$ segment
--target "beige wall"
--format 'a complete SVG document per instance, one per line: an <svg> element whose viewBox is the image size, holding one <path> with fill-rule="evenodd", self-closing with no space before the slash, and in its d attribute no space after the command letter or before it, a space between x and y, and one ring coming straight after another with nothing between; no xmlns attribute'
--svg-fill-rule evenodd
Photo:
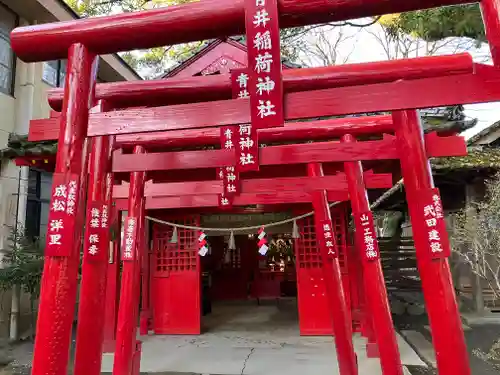
<svg viewBox="0 0 500 375"><path fill-rule="evenodd" d="M29 126L28 122L29 118L46 118L49 114L49 107L47 101L47 90L51 87L42 81L43 63L34 64L34 75L30 76L27 64L17 59L14 95L12 96L0 93L0 149L6 148L8 141L9 133L26 134ZM19 169L14 162L3 162L0 167L0 261L3 257L3 251L8 245L7 239L10 233L10 226L14 225L16 221L19 183ZM0 291L0 337L8 337L11 301L11 293L7 291ZM30 310L29 296L22 292L21 299L19 326L20 334L26 333L30 326L32 320ZM23 183L21 187L21 195L27 195L27 184ZM33 86L32 90L27 86ZM29 108L31 103L32 112Z"/></svg>

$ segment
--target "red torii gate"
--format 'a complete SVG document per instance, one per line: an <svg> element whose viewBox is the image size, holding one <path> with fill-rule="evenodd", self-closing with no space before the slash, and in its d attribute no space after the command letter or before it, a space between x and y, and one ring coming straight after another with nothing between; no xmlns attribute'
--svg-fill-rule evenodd
<svg viewBox="0 0 500 375"><path fill-rule="evenodd" d="M85 173L87 164L85 135L93 136L203 127L249 122L248 104L246 100L217 102L221 114L209 112L214 103L181 104L152 111L138 109L116 112L117 117L103 113L91 114L87 133L88 112L94 97L92 87L95 83L95 55L137 48L143 48L233 34L243 31L244 10L243 1L228 1L207 1L152 11L49 25L32 26L16 29L12 35L12 44L19 57L26 61L38 61L65 57L68 53L68 71L61 117L61 128L55 178L56 186L70 187L67 203L76 208L64 217L66 224L76 224L74 233L68 234L68 241L59 247L60 255L48 254L45 266L33 370L34 374L63 374L66 370L70 331L75 295L80 230L83 218L83 200L86 183ZM419 265L436 349L439 370L444 373L469 374L467 355L446 259L427 259L423 253L428 245L419 201L413 201L420 193L434 193L417 115L415 111L397 111L402 109L471 102L498 100L499 90L495 88L500 76L494 67L478 66L475 74L462 74L457 77L425 78L411 81L312 91L306 94L299 92L286 95L286 119L386 110L396 110L393 115L396 126L396 137L401 159L419 259ZM408 1L404 2L371 0L351 2L321 2L312 4L296 0L279 2L281 27L286 27L459 3L463 1ZM485 17L487 33L491 43L494 62L498 67L499 0L483 0L481 4ZM129 325L124 328L116 355L115 374L128 374L131 369L131 356L134 339ZM129 210L132 216L143 217L144 172L133 172ZM138 271L137 262L130 262L124 275L123 290L133 291L120 303L134 313L138 292L133 285L134 276ZM350 338L344 335L347 345L337 349L347 351L340 361L343 373L356 373L348 343ZM130 121L145 119L149 123L144 127L130 125ZM365 95L385 95L382 100L366 100ZM419 95L431 83L433 91ZM136 145L135 154L143 154L143 148ZM468 88L463 95L457 86ZM103 156L108 154L104 146L100 149ZM218 29L213 28L214 24L224 26ZM129 313L121 307L120 314ZM313 109L306 103L316 103Z"/></svg>

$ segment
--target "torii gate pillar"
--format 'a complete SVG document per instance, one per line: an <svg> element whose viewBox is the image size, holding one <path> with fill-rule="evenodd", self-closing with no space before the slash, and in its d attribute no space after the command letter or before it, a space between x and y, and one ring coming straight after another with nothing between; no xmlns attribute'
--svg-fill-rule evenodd
<svg viewBox="0 0 500 375"><path fill-rule="evenodd" d="M140 279L140 263L143 237L141 233L143 230L145 202L144 198L145 172L132 172L130 180L130 190L128 210L128 215L124 224L121 258L123 262L119 307L116 336L116 344L113 371L113 375L131 375L136 349L137 320L139 309ZM145 153L143 146L137 146L133 149L135 154Z"/></svg>
<svg viewBox="0 0 500 375"><path fill-rule="evenodd" d="M480 3L481 10L483 18L486 35L489 45L493 62L495 67L500 67L500 0L482 0Z"/></svg>
<svg viewBox="0 0 500 375"><path fill-rule="evenodd" d="M344 169L346 174L350 198L356 231L355 239L357 255L361 261L363 270L364 294L366 301L368 318L371 318L380 356L381 367L384 375L404 375L388 300L384 278L380 259L376 234L363 177L363 171L361 162L344 162ZM352 135L346 134L341 141L352 144L356 140ZM371 260L369 255L374 256Z"/></svg>
<svg viewBox="0 0 500 375"><path fill-rule="evenodd" d="M100 136L92 138L92 146L89 177L89 191L87 199L87 211L84 244L84 252L82 268L82 278L80 288L80 301L79 305L74 373L76 375L97 375L101 374L102 350L104 330L107 267L109 254L109 217L113 184L110 159L111 155L110 150L113 137Z"/></svg>
<svg viewBox="0 0 500 375"><path fill-rule="evenodd" d="M416 250L418 267L421 278L425 302L430 324L436 356L438 372L441 374L470 375L469 356L466 348L461 319L459 313L448 260L444 258L430 258L429 253L429 234L425 225L423 216L420 211L419 199L434 187L433 179L423 140L423 131L418 112L415 110L393 111L393 118L400 157L401 166Z"/></svg>
<svg viewBox="0 0 500 375"><path fill-rule="evenodd" d="M329 222L329 225L333 230L332 225L331 214L327 199L326 190L321 191L317 191L312 194L313 200L314 217L317 246L319 246L324 274L326 291L332 318L339 369L341 375L358 375L357 361L352 340L352 324L343 287L339 262L337 257L332 257L320 239L320 234L323 233L323 226L324 222ZM310 163L308 166L308 176L313 177L320 177L324 175L321 164L317 163Z"/></svg>
<svg viewBox="0 0 500 375"><path fill-rule="evenodd" d="M60 120L60 133L49 217L49 232L47 238L46 254L41 286L40 304L37 324L32 371L32 375L66 375L68 360L76 297L78 272L84 213L88 159L86 138L90 105L92 104L96 79L97 65L97 57L82 44L75 44L70 47L68 55L68 72L65 83L65 93ZM51 227L58 221L66 227L52 233ZM66 195L56 191L57 187L66 191ZM68 193L68 187L72 187L71 198ZM54 207L58 204L57 211ZM68 210L71 204L72 209Z"/></svg>

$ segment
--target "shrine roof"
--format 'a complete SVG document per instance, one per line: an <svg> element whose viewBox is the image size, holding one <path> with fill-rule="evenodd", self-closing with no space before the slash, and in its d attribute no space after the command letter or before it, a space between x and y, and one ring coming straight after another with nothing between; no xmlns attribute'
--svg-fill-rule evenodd
<svg viewBox="0 0 500 375"><path fill-rule="evenodd" d="M246 53L247 49L246 44L246 40L244 36L235 36L222 39L213 39L202 42L199 46L191 51L185 58L166 70L159 78L160 79L174 76L187 67L218 46L225 43L243 51ZM282 64L287 68L302 68L302 66L291 62L285 59L282 59Z"/></svg>
<svg viewBox="0 0 500 375"><path fill-rule="evenodd" d="M468 155L459 157L447 157L431 160L432 169L440 173L448 171L469 170L475 170L500 169L500 148L486 147L478 147L474 146L468 148Z"/></svg>

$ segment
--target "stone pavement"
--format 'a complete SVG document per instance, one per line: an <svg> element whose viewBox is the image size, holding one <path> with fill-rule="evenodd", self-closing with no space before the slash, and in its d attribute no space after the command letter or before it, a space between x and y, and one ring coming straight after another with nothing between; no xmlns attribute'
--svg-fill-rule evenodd
<svg viewBox="0 0 500 375"><path fill-rule="evenodd" d="M338 368L334 344L332 337L300 337L298 326L297 309L294 301L283 301L278 305L274 303L259 307L254 303L214 306L213 314L204 318L206 333L199 336L150 336L142 337L143 345L141 372L153 374L172 373L188 374L247 375L273 375L277 374L296 375L338 375ZM355 335L354 342L358 357L359 375L380 375L381 371L378 359L368 359L364 351L365 339ZM425 366L418 356L402 338L398 336L403 363L409 365ZM102 372L107 373L112 371L113 354L106 354L103 358Z"/></svg>

